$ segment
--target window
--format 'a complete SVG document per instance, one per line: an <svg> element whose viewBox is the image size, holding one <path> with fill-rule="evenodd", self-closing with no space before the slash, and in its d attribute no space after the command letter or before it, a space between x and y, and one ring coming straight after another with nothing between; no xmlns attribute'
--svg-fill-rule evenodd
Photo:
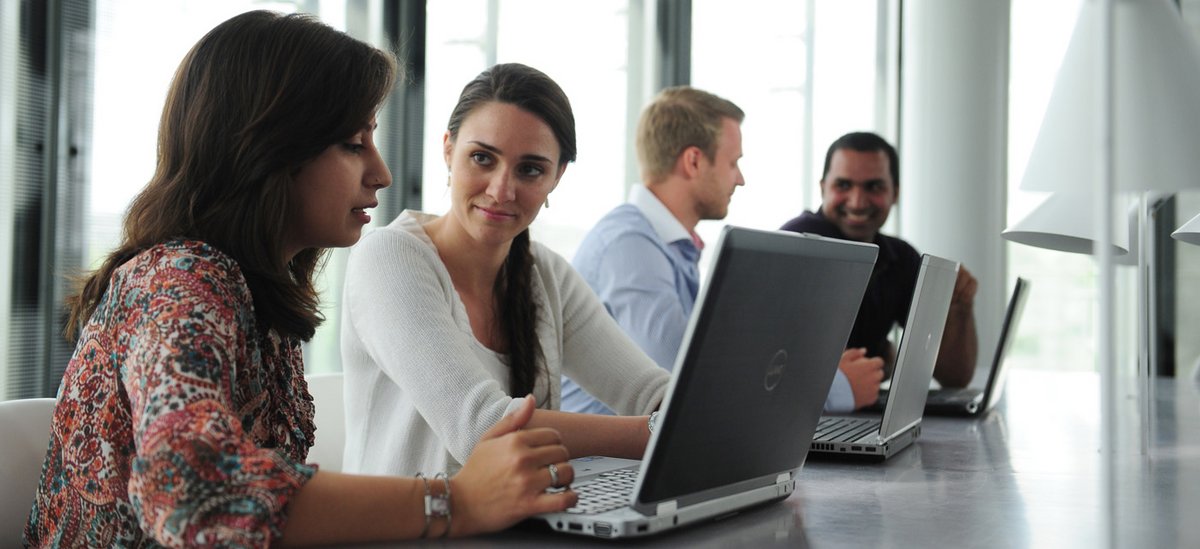
<svg viewBox="0 0 1200 549"><path fill-rule="evenodd" d="M245 10L315 11L325 22L380 44L383 0L63 0L64 21L55 38L65 45L60 70L67 123L57 145L38 132L50 127L51 61L31 30L44 26L45 2L0 2L0 222L0 308L10 321L0 333L0 399L52 393L70 350L56 331L62 319L41 303L60 303L66 288L62 273L93 267L117 242L124 208L152 175L158 118L172 73L189 47L216 23ZM847 131L870 130L896 140L898 0L724 2L692 0L690 83L734 101L746 111L742 165L747 184L735 193L727 219L700 223L697 231L711 243L725 223L773 230L805 209L818 208L821 163L828 143ZM444 214L450 205L441 142L448 116L464 84L495 62L522 62L546 72L564 88L574 107L580 153L531 230L535 238L570 260L581 238L603 214L624 201L629 185L640 184L632 140L641 106L656 92L649 72L654 0L441 0L425 3L424 125L419 143L390 144L420 151L422 211ZM1056 301L1031 299L1011 357L1017 367L1090 368L1095 279L1092 258L1015 245L1009 247L1010 275L1034 278L1034 294L1061 296ZM1081 1L1053 3L1013 0L1009 124L1009 223L1028 213L1041 197L1018 190L1020 179ZM326 322L305 350L310 371L338 371L339 302L345 250L336 250L320 280ZM41 247L42 200L53 196L58 235ZM44 147L61 147L60 165L46 166ZM44 261L60 269L50 275L38 270ZM390 215L376 215L375 226L391 222ZM54 180L57 192L42 192L47 180ZM1180 223L1194 213L1184 207ZM58 371L40 372L47 362Z"/></svg>
<svg viewBox="0 0 1200 549"><path fill-rule="evenodd" d="M0 308L9 320L0 337L0 399L52 395L73 349L60 334L64 319L61 301L70 291L69 276L94 268L118 244L124 210L153 174L158 120L171 77L187 50L213 26L236 14L256 8L285 12L312 10L330 25L341 29L373 14L378 25L381 1L311 0L277 1L251 0L68 0L61 3L61 20L51 21L45 2L4 2L0 48L0 176L4 181L0 205ZM338 313L328 290L324 293L328 321L310 347L321 358L338 351L328 343L336 339ZM324 278L340 273L339 256L332 258ZM60 87L61 105L52 104L56 86ZM42 192L47 180L57 182L51 192ZM317 282L327 288L339 284L323 279ZM61 60L54 57L54 45L61 49Z"/></svg>
<svg viewBox="0 0 1200 549"><path fill-rule="evenodd" d="M427 66L424 152L426 211L444 214L448 201L440 143L447 117L463 85L493 62L520 61L545 71L565 89L575 109L580 153L533 229L535 237L569 258L584 233L604 212L623 201L627 163L628 97L641 80L628 78L630 59L640 55L640 27L631 27L630 2L621 0L569 3L541 0L458 0L427 3ZM78 168L57 194L76 213L60 215L59 239L72 245L59 250L52 276L93 268L118 243L125 207L153 174L158 119L172 74L187 50L211 27L238 13L253 9L314 12L326 23L379 44L385 4L378 0L351 2L344 0L96 0L65 2L84 15L77 33L63 40L83 47L77 70L65 83L78 97L81 110L70 116L82 128L71 136L79 152ZM1 337L0 399L53 393L72 349L64 342L49 360L37 355L51 339L60 341L61 319L43 313L22 323L19 296L38 295L39 270L22 279L17 264L38 265L40 249L37 234L12 234L22 211L5 206L0 245L4 260L0 305L13 321ZM346 250L335 250L319 281L326 321L304 350L309 371L339 371L339 303ZM30 133L17 131L12 113L19 112L18 92L50 106L46 89L26 91L5 77L0 88L0 132L5 156L20 148L11 146L10 137ZM4 204L29 203L36 212L45 174L27 174L28 185L4 189ZM7 76L15 71L16 34L7 31L19 18L5 12L0 68ZM62 283L44 303L58 304L67 291ZM18 163L5 158L0 170L13 170ZM21 3L23 9L45 8L43 3ZM20 226L39 227L36 215ZM391 217L377 215L374 224L387 224ZM11 384L5 382L16 375L32 378ZM34 127L43 108L31 109ZM13 292L12 287L26 282L31 288ZM580 43L602 44L606 47L575 47ZM58 366L56 371L43 372L45 363ZM39 158L31 141L29 158ZM38 86L54 80L43 77ZM3 9L17 9L7 1Z"/></svg>
<svg viewBox="0 0 1200 549"><path fill-rule="evenodd" d="M61 371L72 348L60 334L62 311L60 304L70 282L62 275L80 269L79 242L69 236L80 231L80 198L67 192L84 180L83 170L90 151L78 145L89 136L91 106L87 97L92 79L91 7L81 0L63 0L50 9L47 2L0 2L0 119L0 224L0 306L6 321L0 328L0 399L51 395L57 382L55 370ZM67 81L59 75L71 75Z"/></svg>
<svg viewBox="0 0 1200 549"><path fill-rule="evenodd" d="M1174 300L1174 330L1168 333L1175 347L1175 370L1178 377L1200 380L1200 341L1183 335L1200 333L1200 308L1193 305L1200 302L1200 246L1175 242L1176 268L1174 274L1174 294L1168 297ZM1176 227L1181 226L1200 213L1200 193L1194 191L1177 194ZM1200 44L1200 0L1183 0L1180 4L1184 19L1189 23L1194 40Z"/></svg>
<svg viewBox="0 0 1200 549"><path fill-rule="evenodd" d="M1016 339L1008 357L1013 368L1094 369L1094 323L1097 299L1095 266L1092 256L1066 253L1011 243L1008 247L1010 282L1017 276L1030 277L1032 297L1027 304ZM1079 11L1080 1L1049 3L1026 0L1012 0L1009 101L1009 199L1008 226L1014 224L1035 208L1046 195L1024 191L1019 188L1025 166L1034 143ZM1038 295L1055 299L1037 299Z"/></svg>
<svg viewBox="0 0 1200 549"><path fill-rule="evenodd" d="M568 167L556 190L550 196L551 208L543 208L531 229L532 237L570 260L584 235L607 211L623 202L625 194L628 141L633 132L628 113L641 107L629 103L630 90L640 90L640 78L629 70L630 59L640 56L636 18L630 18L631 2L624 0L595 0L587 2L564 2L553 0L454 0L428 3L427 76L424 154L423 211L438 215L448 212L447 173L441 145L447 121L464 85L494 63L519 62L543 71L562 87L571 103L576 121L578 160Z"/></svg>
<svg viewBox="0 0 1200 549"><path fill-rule="evenodd" d="M835 2L774 0L749 3L698 1L693 3L692 85L734 101L744 110L742 170L747 184L735 191L726 220L701 222L696 231L708 242L713 242L724 224L775 230L804 210L819 208L821 171L827 146L838 137L850 131L875 131L894 142L895 50L890 30L896 22L889 2L877 0L843 0ZM707 253L700 259L704 265L711 258Z"/></svg>

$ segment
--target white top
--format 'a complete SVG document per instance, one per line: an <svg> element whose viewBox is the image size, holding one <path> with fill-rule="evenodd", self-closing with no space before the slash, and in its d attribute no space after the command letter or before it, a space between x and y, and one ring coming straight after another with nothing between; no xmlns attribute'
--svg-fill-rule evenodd
<svg viewBox="0 0 1200 549"><path fill-rule="evenodd" d="M437 217L407 210L388 226L369 232L350 251L345 278L341 348L345 378L346 432L344 471L352 473L411 475L415 473L457 472L483 433L515 405L508 391L508 369L501 356L482 345L473 335L467 312L434 245L421 226ZM550 402L538 402L540 408L560 409L560 376L565 373L621 415L646 415L663 400L670 377L624 335L587 284L562 257L536 242L532 243L534 298L538 301L540 321L537 330L548 376L537 378L534 395L550 394Z"/></svg>

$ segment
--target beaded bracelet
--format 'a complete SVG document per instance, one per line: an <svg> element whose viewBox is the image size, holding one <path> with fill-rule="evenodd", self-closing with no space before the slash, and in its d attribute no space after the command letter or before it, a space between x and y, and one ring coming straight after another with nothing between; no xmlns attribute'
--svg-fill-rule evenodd
<svg viewBox="0 0 1200 549"><path fill-rule="evenodd" d="M413 476L421 480L424 486L424 508L425 524L419 538L425 538L428 534L431 523L434 518L446 518L446 528L441 537L445 537L449 535L451 523L450 486L448 474L442 472L435 474L434 480L443 480L444 493L439 495L432 494L429 482L423 473L419 472Z"/></svg>

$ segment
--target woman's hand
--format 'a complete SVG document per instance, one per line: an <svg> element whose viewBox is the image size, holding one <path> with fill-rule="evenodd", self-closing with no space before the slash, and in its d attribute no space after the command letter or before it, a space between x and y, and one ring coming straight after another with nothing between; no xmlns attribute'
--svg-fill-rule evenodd
<svg viewBox="0 0 1200 549"><path fill-rule="evenodd" d="M549 428L522 429L533 415L534 399L528 396L520 407L499 421L485 433L460 471L451 479L453 536L464 536L482 532L500 530L534 514L566 510L577 502L577 495L571 490L549 493L546 489L567 486L574 480L574 470L568 462L569 454L557 431ZM552 484L551 463L557 468L557 486Z"/></svg>

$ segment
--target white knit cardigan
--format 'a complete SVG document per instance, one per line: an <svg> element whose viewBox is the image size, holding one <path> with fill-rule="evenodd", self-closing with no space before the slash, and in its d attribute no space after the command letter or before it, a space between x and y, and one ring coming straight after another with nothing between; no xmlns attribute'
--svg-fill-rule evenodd
<svg viewBox="0 0 1200 549"><path fill-rule="evenodd" d="M416 473L457 472L483 433L510 409L514 401L508 391L508 369L501 356L483 346L473 335L465 308L434 245L422 227L436 217L407 210L388 226L369 232L350 250L342 299L341 352L345 379L346 443L343 468L346 472L409 475ZM620 414L643 415L656 408L664 396L670 376L624 335L587 284L562 257L536 242L532 244L534 297L539 305L538 335L548 375L537 378L534 395L549 395L549 402L538 402L540 408L560 409L560 376L565 373Z"/></svg>

